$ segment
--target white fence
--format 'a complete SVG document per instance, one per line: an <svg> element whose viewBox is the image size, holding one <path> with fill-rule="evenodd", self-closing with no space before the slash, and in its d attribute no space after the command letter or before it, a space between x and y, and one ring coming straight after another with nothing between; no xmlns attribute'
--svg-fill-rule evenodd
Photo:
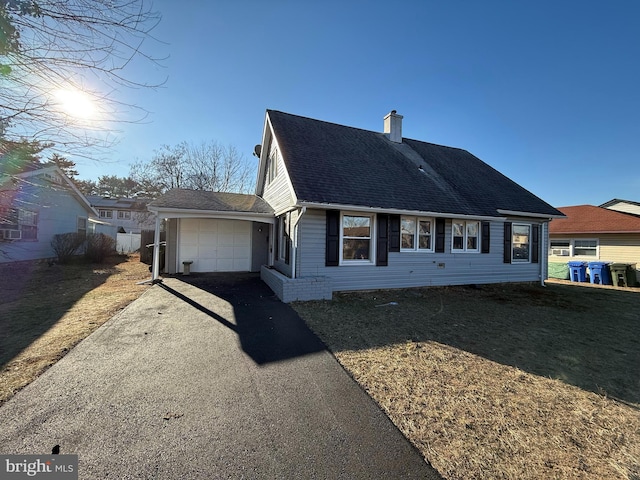
<svg viewBox="0 0 640 480"><path fill-rule="evenodd" d="M141 234L125 233L117 233L117 251L124 253L129 253L137 251L140 247L141 243Z"/></svg>

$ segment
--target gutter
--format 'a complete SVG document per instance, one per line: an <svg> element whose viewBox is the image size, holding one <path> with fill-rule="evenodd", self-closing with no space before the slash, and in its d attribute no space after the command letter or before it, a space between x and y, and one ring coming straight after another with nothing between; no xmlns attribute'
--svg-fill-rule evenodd
<svg viewBox="0 0 640 480"><path fill-rule="evenodd" d="M543 275L543 271L548 273L548 253L549 249L548 244L548 235L545 233L548 229L548 223L544 221L541 225L541 237L547 241L543 243L547 248L540 252L541 257L540 266L540 280L541 286L546 287L545 280L546 275Z"/></svg>
<svg viewBox="0 0 640 480"><path fill-rule="evenodd" d="M425 216L436 218L445 218L466 219L495 221L506 221L508 217L502 216L490 216L470 215L441 212L435 212L395 209L379 207L365 207L357 205L336 204L326 203L300 202L295 206L305 208L313 208L325 210L336 210L360 212L397 214L402 215Z"/></svg>
<svg viewBox="0 0 640 480"><path fill-rule="evenodd" d="M544 218L550 220L556 218L566 218L566 215L563 214L559 215L554 215L529 212L513 211L511 210L497 209L498 213L510 216L530 217L537 218Z"/></svg>

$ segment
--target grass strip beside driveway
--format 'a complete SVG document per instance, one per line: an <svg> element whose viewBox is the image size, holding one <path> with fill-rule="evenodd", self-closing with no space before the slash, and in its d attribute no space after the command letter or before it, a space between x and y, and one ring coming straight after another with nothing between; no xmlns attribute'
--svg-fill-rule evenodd
<svg viewBox="0 0 640 480"><path fill-rule="evenodd" d="M6 401L66 354L74 346L89 335L115 314L141 295L148 287L136 283L150 277L147 265L140 263L138 255L109 257L103 264L93 264L80 261L65 265L49 264L45 262L22 262L0 265L0 289L2 296L0 303L0 404Z"/></svg>

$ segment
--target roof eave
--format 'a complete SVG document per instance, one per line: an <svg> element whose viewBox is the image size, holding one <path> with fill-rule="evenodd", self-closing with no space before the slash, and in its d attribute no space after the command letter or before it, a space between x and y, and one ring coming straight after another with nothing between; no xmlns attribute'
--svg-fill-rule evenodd
<svg viewBox="0 0 640 480"><path fill-rule="evenodd" d="M514 216L527 217L547 219L562 218L566 218L566 215L562 214L558 215L552 214L546 214L533 212L513 211L514 210L497 209L497 212L509 216Z"/></svg>
<svg viewBox="0 0 640 480"><path fill-rule="evenodd" d="M264 223L274 223L274 217L273 213L252 212L240 211L222 211L195 209L168 207L148 206L148 210L163 218L212 218L231 219L252 221L256 221Z"/></svg>
<svg viewBox="0 0 640 480"><path fill-rule="evenodd" d="M550 231L549 234L552 235L588 235L611 234L628 234L632 235L635 234L640 235L640 230L628 231L601 231L591 230L587 231L581 230L583 231L564 231L558 232Z"/></svg>

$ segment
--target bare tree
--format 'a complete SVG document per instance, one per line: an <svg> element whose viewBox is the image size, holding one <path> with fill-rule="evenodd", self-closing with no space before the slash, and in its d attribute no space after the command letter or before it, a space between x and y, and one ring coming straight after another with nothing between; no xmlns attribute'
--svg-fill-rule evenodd
<svg viewBox="0 0 640 480"><path fill-rule="evenodd" d="M154 40L150 33L160 20L160 16L147 0L4 0L0 5L0 137L13 142L26 138L46 143L55 143L58 150L64 153L72 152L77 155L109 142L111 136L105 133L108 124L111 129L116 121L134 121L144 118L145 113L137 107L127 105L117 98L117 89L124 87L156 86L163 82L151 82L133 78L129 68L136 58L157 61L147 52L148 42Z"/></svg>
<svg viewBox="0 0 640 480"><path fill-rule="evenodd" d="M172 188L184 188L196 190L248 193L253 190L253 171L242 154L234 146L222 146L215 142L204 142L200 144L194 144L183 142L173 147L165 145L159 150L149 162L139 162L133 165L131 171L131 178L137 182L143 192L150 196L156 196Z"/></svg>

